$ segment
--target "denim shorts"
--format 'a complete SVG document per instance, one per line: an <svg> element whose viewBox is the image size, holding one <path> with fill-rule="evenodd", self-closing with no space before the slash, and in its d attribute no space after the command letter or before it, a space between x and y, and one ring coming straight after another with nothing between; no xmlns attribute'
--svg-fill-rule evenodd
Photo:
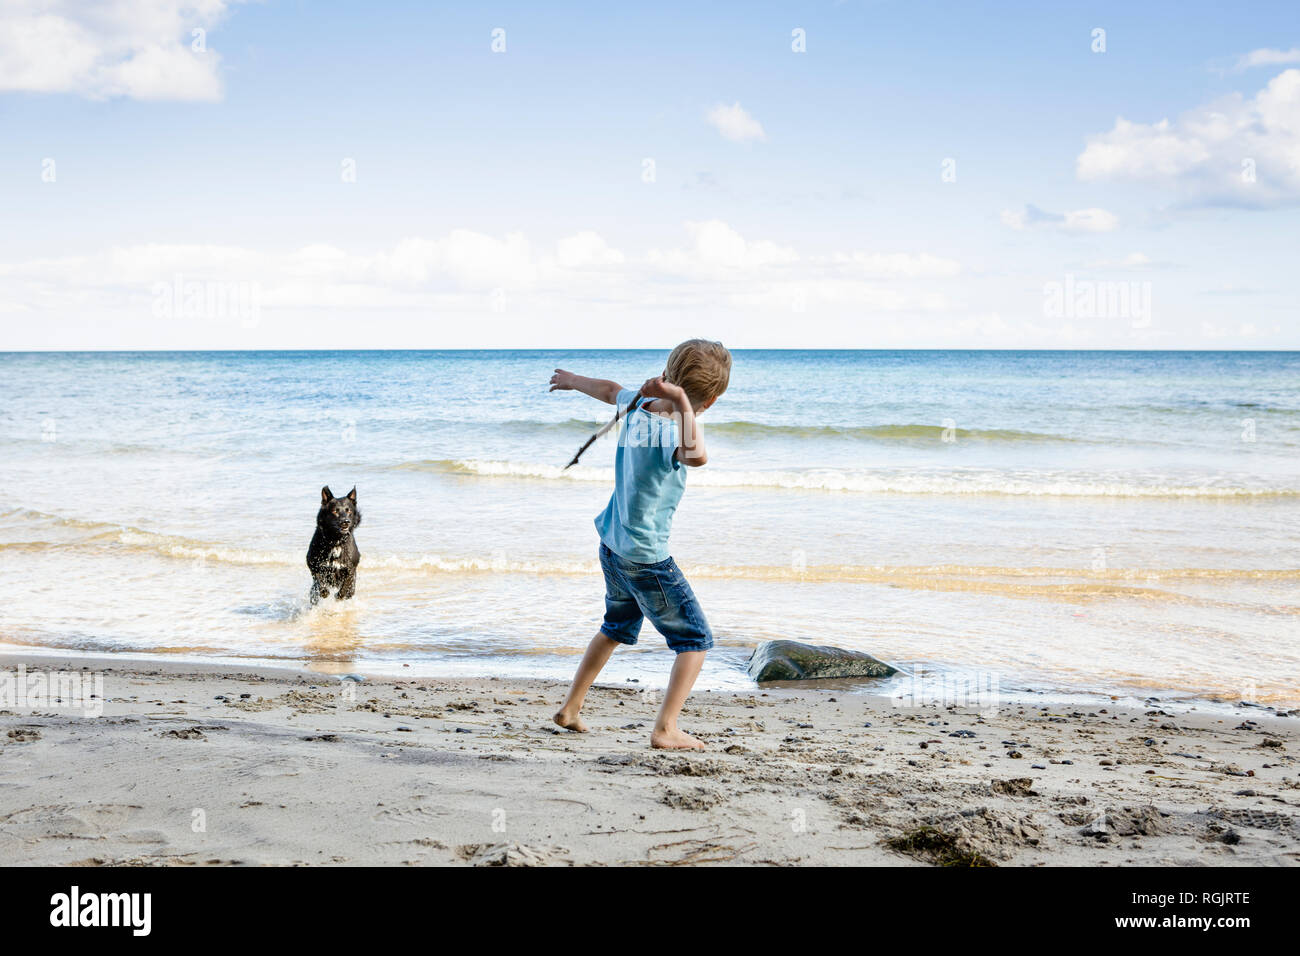
<svg viewBox="0 0 1300 956"><path fill-rule="evenodd" d="M709 650L713 645L712 633L691 587L672 558L652 564L640 564L624 560L602 543L599 554L606 585L606 610L601 630L610 639L629 645L636 644L643 621L646 617L665 638L670 649L677 653Z"/></svg>

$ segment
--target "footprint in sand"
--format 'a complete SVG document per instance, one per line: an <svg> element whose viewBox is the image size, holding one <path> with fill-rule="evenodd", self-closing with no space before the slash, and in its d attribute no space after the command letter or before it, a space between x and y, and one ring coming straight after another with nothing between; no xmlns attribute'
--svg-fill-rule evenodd
<svg viewBox="0 0 1300 956"><path fill-rule="evenodd" d="M414 826L426 826L438 818L445 815L429 807L419 806L402 808L396 807L384 807L370 818L376 822L393 825Z"/></svg>
<svg viewBox="0 0 1300 956"><path fill-rule="evenodd" d="M286 756L281 758L266 760L256 760L250 759L237 762L229 768L233 776L244 778L251 777L260 779L326 772L336 769L339 762L321 757Z"/></svg>
<svg viewBox="0 0 1300 956"><path fill-rule="evenodd" d="M1248 809L1232 809L1212 808L1207 815L1241 827L1247 827L1256 829L1300 833L1300 827L1297 827L1295 818L1275 811Z"/></svg>
<svg viewBox="0 0 1300 956"><path fill-rule="evenodd" d="M65 805L32 806L0 817L0 826L8 835L28 839L68 838L95 839L121 833L131 820L142 809L139 805L92 804L79 806Z"/></svg>

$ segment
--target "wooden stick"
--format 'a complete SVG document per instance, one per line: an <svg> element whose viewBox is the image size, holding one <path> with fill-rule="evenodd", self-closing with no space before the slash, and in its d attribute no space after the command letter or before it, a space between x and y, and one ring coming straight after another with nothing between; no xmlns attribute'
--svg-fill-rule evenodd
<svg viewBox="0 0 1300 956"><path fill-rule="evenodd" d="M615 417L599 429L580 447L569 462L565 465L563 471L576 464L584 452L598 439L607 433L616 426L622 414L622 407L617 407ZM643 396L638 391L627 406L629 410L633 409Z"/></svg>

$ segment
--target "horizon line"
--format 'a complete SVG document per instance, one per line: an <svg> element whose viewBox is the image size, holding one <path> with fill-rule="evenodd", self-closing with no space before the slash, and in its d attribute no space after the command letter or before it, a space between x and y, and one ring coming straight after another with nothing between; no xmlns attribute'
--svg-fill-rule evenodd
<svg viewBox="0 0 1300 956"><path fill-rule="evenodd" d="M314 347L250 348L198 348L120 347L0 349L0 355L51 354L104 354L117 353L194 354L291 353L484 352L625 352L671 350L672 345L652 346L529 346L519 347L497 346L332 348ZM1031 352L1054 353L1238 353L1246 354L1299 353L1300 348L1150 348L1120 347L1075 348L937 347L800 346L727 346L731 352Z"/></svg>

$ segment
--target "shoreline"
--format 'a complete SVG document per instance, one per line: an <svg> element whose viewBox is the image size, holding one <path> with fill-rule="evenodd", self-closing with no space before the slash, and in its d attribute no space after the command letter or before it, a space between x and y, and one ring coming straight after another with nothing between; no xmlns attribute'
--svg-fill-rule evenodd
<svg viewBox="0 0 1300 956"><path fill-rule="evenodd" d="M380 681L480 680L495 676L514 681L567 684L568 677L534 674L444 673L411 668L404 662L310 660L301 658L270 659L164 653L68 650L32 644L11 644L0 640L0 669L9 665L4 661L35 660L48 668L57 669L61 662L97 662L177 673L241 671L293 679L303 676L326 680L346 673ZM1114 687L1110 690L1087 690L1058 686L1037 690L1029 684L1050 684L1046 677L1034 681L1023 677L1024 685L993 690L1001 705L1039 706L1044 704L1059 708L1102 707L1141 709L1157 706L1181 714L1192 712L1222 716L1241 713L1300 718L1300 703L1266 703L1210 697L1176 689L1144 688L1146 695L1133 688ZM896 692L909 676L908 664L896 663L900 673L893 678L831 679L757 684L740 666L735 671L744 684L706 686L707 672L697 683L697 691L721 694L757 692L768 693L818 691L868 697L884 703L901 698ZM667 684L666 672L655 671L662 680L651 675L604 681L607 686L660 689ZM958 667L942 668L932 664L926 678L941 680L945 675L968 676L971 672ZM573 653L574 667L581 654Z"/></svg>
<svg viewBox="0 0 1300 956"><path fill-rule="evenodd" d="M811 686L697 692L683 711L682 728L706 741L708 750L692 753L652 751L647 744L658 700L653 689L598 683L584 712L591 734L562 732L549 721L566 685L546 679L368 677L360 682L286 668L0 652L0 667L103 672L105 713L97 719L54 707L0 710L0 859L9 864L166 865L238 864L595 865L765 864L986 865L1300 865L1300 720L1248 706L1230 714L1013 701L990 711L931 705L903 709L879 698Z"/></svg>

